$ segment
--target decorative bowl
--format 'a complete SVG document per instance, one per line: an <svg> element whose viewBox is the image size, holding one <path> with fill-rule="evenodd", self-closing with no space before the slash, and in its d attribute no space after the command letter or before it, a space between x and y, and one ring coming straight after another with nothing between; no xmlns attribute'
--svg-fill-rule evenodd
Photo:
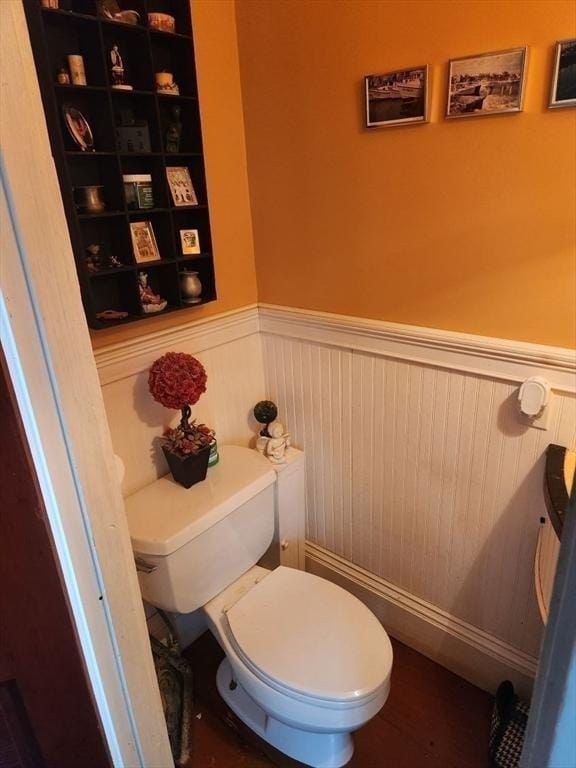
<svg viewBox="0 0 576 768"><path fill-rule="evenodd" d="M164 13L148 13L148 20L150 28L164 32L175 33L175 17Z"/></svg>

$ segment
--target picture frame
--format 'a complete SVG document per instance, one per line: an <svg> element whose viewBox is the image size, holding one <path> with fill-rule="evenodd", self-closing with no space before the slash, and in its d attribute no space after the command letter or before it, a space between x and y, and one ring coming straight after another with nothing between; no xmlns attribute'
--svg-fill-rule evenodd
<svg viewBox="0 0 576 768"><path fill-rule="evenodd" d="M448 77L448 94L446 112L446 119L520 112L523 108L524 88L526 76L528 48L523 47L450 59Z"/></svg>
<svg viewBox="0 0 576 768"><path fill-rule="evenodd" d="M160 255L151 221L147 220L145 221L130 222L130 228L134 257L136 263L141 264L160 260Z"/></svg>
<svg viewBox="0 0 576 768"><path fill-rule="evenodd" d="M180 167L170 166L165 169L169 186L174 206L177 207L198 205L197 197L192 182L188 167Z"/></svg>
<svg viewBox="0 0 576 768"><path fill-rule="evenodd" d="M411 67L379 74L368 75L364 77L365 105L365 123L367 128L398 126L428 122L428 65Z"/></svg>
<svg viewBox="0 0 576 768"><path fill-rule="evenodd" d="M549 108L555 108L572 107L576 106L576 38L557 41L556 45L550 97Z"/></svg>
<svg viewBox="0 0 576 768"><path fill-rule="evenodd" d="M201 253L199 234L198 229L180 229L181 250L183 255L197 255Z"/></svg>

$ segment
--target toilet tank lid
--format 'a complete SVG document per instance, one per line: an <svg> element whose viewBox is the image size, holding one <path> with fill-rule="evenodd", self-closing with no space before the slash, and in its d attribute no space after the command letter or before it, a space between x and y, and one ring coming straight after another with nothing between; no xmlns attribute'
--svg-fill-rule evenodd
<svg viewBox="0 0 576 768"><path fill-rule="evenodd" d="M162 556L168 555L180 548L234 511L261 491L275 482L276 476L269 461L255 450L234 446L219 446L220 460L216 466L209 469L206 480L187 490L179 485L168 475L146 486L124 499L133 550L137 553Z"/></svg>

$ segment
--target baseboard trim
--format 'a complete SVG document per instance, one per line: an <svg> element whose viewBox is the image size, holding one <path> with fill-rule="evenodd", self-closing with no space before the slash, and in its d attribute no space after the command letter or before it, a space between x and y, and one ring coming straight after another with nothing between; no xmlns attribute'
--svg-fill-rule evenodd
<svg viewBox="0 0 576 768"><path fill-rule="evenodd" d="M523 696L530 694L538 660L480 629L417 597L318 545L306 541L306 569L341 585L361 599L378 617L391 635L478 686L493 693L502 679L510 679Z"/></svg>
<svg viewBox="0 0 576 768"><path fill-rule="evenodd" d="M102 386L136 374L149 368L157 356L169 350L178 351L178 347L185 343L192 353L198 353L239 339L259 332L258 306L253 304L223 313L201 320L179 325L106 346L94 351L95 360Z"/></svg>
<svg viewBox="0 0 576 768"><path fill-rule="evenodd" d="M337 314L259 303L260 332L338 347L440 368L444 368L507 381L520 382L533 375L545 376L555 390L576 393L576 351L563 348L407 325Z"/></svg>

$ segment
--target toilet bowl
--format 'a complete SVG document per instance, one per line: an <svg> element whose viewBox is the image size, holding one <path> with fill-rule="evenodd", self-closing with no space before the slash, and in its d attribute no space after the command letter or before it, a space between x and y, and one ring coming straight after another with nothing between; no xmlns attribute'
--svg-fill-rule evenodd
<svg viewBox="0 0 576 768"><path fill-rule="evenodd" d="M392 650L388 636L372 613L356 598L341 588L317 576L284 567L269 571L256 565L204 607L209 626L227 656L218 669L217 684L220 694L237 716L266 741L295 759L318 768L338 768L348 762L353 752L351 733L369 721L383 706L389 694Z"/></svg>
<svg viewBox="0 0 576 768"><path fill-rule="evenodd" d="M393 651L387 634L372 612L348 591L317 576L281 565L271 571L256 564L273 540L276 498L274 492L275 474L267 460L253 450L224 445L219 464L209 472L206 481L186 491L166 476L125 499L132 544L139 566L139 580L144 599L163 610L186 614L200 609L226 655L217 672L217 686L221 696L241 720L266 741L289 756L315 768L339 768L349 761L353 752L352 732L370 720L383 706L389 693Z"/></svg>

